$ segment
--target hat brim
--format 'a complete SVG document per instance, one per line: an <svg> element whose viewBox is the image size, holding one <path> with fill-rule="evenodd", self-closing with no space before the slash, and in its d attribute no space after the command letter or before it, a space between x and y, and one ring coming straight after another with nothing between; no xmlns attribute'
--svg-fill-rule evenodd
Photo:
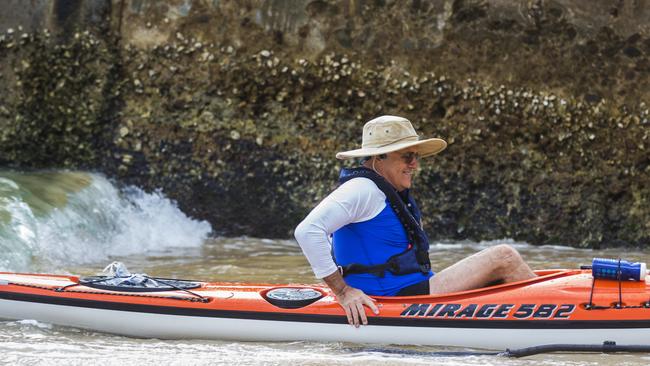
<svg viewBox="0 0 650 366"><path fill-rule="evenodd" d="M447 146L446 141L438 138L429 138L431 139L392 144L387 146L375 148L363 148L337 153L336 158L341 160L373 156L384 154L412 147L416 147L420 157L428 157L436 154L444 150Z"/></svg>

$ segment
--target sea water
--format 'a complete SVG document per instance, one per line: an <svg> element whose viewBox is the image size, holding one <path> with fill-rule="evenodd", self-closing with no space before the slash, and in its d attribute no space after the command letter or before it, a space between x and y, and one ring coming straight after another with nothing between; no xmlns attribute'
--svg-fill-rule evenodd
<svg viewBox="0 0 650 366"><path fill-rule="evenodd" d="M101 175L75 172L55 172L44 174L0 172L0 263L4 270L95 275L114 259L125 263L131 272L143 272L153 276L207 280L278 283L315 283L313 274L295 241L244 237L228 238L210 236L211 225L183 214L174 203L159 192L145 192L135 187L120 187ZM64 327L28 320L0 322L0 365L11 365L288 365L597 365L650 365L650 358L644 355L550 354L521 359L507 359L491 356L450 357L437 355L443 351L474 351L468 349L317 342L234 342L230 341L137 339ZM573 268L590 263L593 257L620 257L617 249L593 251L559 246L533 246L508 240L535 269L550 268ZM502 241L431 244L431 257L434 268L440 269L464 257ZM625 258L634 261L647 261L649 252L625 250Z"/></svg>

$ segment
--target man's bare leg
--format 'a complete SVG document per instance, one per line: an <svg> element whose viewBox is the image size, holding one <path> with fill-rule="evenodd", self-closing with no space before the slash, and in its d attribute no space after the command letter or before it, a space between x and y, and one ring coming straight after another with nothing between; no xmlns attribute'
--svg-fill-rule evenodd
<svg viewBox="0 0 650 366"><path fill-rule="evenodd" d="M439 272L430 278L430 294L436 294L456 292L484 287L489 284L501 281L506 283L529 279L537 276L524 261L516 249L506 244L502 244L494 247L490 247L461 260Z"/></svg>

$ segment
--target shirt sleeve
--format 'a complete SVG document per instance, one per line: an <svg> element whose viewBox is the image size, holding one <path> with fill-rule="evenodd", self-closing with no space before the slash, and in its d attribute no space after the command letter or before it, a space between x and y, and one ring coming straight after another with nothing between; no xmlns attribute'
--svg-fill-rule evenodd
<svg viewBox="0 0 650 366"><path fill-rule="evenodd" d="M333 232L350 223L367 221L380 213L385 207L386 195L368 178L354 178L344 183L319 203L295 229L295 237L309 262L317 278L323 278L336 271L337 267L333 260L331 252L331 246L328 238Z"/></svg>

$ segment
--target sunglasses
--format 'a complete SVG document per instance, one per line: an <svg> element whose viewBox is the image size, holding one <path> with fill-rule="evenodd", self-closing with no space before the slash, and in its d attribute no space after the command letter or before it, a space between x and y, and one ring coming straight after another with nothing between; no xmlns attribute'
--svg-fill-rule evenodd
<svg viewBox="0 0 650 366"><path fill-rule="evenodd" d="M413 163L414 160L419 160L420 156L419 153L415 152L407 152L409 153L405 153L400 156L403 161L407 164L409 164Z"/></svg>

